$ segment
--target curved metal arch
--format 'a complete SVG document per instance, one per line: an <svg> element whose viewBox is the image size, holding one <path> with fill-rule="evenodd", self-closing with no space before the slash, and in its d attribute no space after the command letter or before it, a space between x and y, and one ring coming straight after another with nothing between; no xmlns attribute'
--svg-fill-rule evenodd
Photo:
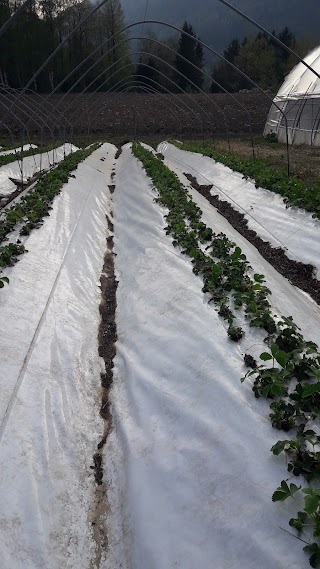
<svg viewBox="0 0 320 569"><path fill-rule="evenodd" d="M73 70L69 74L64 80L59 83L47 97L44 102L58 90L77 70L108 42L123 32L121 31L116 34L110 38L103 41L101 45L97 48L86 58ZM70 93L74 88L100 61L104 57L114 48L111 48L105 53L90 67L86 71L72 86L68 91L62 98L58 104L60 104L66 95ZM245 107L238 102L236 98L231 95L228 91L217 82L215 82L219 87L233 98L237 103L247 114L249 118L249 122L250 132L252 132L251 123L251 118L250 114ZM190 62L185 58L179 54L175 50L171 50L177 55L201 72L204 75L209 77L205 72ZM211 99L210 98L211 104L215 105L218 110L222 113L224 117L225 123L227 126L227 118L224 112L216 102ZM125 42L130 41L127 37L123 41L119 42L118 46ZM89 88L99 78L96 78L85 90ZM162 45L166 45L161 42L156 42ZM181 74L184 78L188 79L185 75ZM145 38L141 37L141 39L148 39L150 38ZM229 134L227 134L228 140L229 142ZM180 73L175 69L174 67L175 72ZM162 61L166 63L163 59ZM113 65L117 63L116 61ZM228 127L225 129L228 130ZM251 137L252 140L252 134ZM253 139L252 142L253 145Z"/></svg>
<svg viewBox="0 0 320 569"><path fill-rule="evenodd" d="M40 111L45 117L47 119L51 119L49 120L53 123L54 127L59 127L59 125L64 128L65 124L65 118L62 113L58 110L59 118L60 119L54 120L52 117L51 113L47 114L45 110ZM40 94L30 89L25 93L24 97L32 103L32 97L34 97L43 100L43 98ZM48 105L52 108L54 108L54 104L49 102Z"/></svg>
<svg viewBox="0 0 320 569"><path fill-rule="evenodd" d="M145 78L141 75L136 75L135 78L129 79L127 83L138 84L137 87L143 86L146 88L148 88L148 93L153 94L167 109L167 105L162 100L163 93L160 93L156 88L149 85L145 82L140 79L135 79L138 77ZM114 86L110 88L107 92L111 94L116 93L121 94L122 92L118 90L126 86L126 82L125 84L119 85L115 90ZM178 113L176 112L170 107L170 112L172 112L177 119L180 124L181 132L182 130L182 123ZM171 101L177 110L185 112L188 117L187 111L183 110L175 101ZM156 84L157 86L162 87L161 84L155 81L148 78L148 80ZM171 93L168 89L168 93L172 94ZM118 83L121 83L121 79Z"/></svg>
<svg viewBox="0 0 320 569"><path fill-rule="evenodd" d="M180 88L177 84L162 73L162 72L158 71L158 73L170 81L176 86L178 87L183 94L190 98L192 103L199 107L201 113L205 113L210 119L210 117L206 111L201 107L197 101L192 99L192 98L189 94L184 92L182 88ZM90 93L88 97L87 104L91 97L96 93L98 89L100 89L102 85L111 79L115 75L119 73L124 69L132 64L126 64L119 69L118 69L100 85L95 91ZM192 112L200 122L201 126L201 130L203 134L203 126L201 118L197 115L196 111L189 107L185 101L179 101L188 108L188 110ZM145 67L153 70L153 68L147 64L141 62L141 65ZM169 95L174 95L169 90L168 91ZM127 78L123 78L118 82L120 82ZM72 116L74 116L76 112L74 112Z"/></svg>
<svg viewBox="0 0 320 569"><path fill-rule="evenodd" d="M142 87L148 88L148 92L156 97L163 105L167 107L161 97L163 94L158 91L155 87L149 85L145 82L140 79L133 78L135 79L128 80L127 83L132 83L132 85L137 84L137 87L144 86ZM121 84L116 89L113 87L106 92L112 94L114 93L119 94L123 93L119 90L127 84ZM182 131L182 125L181 120L177 112L175 112L170 106L170 110L178 120L180 123L180 127ZM180 111L182 110L180 106L173 100L173 106ZM159 82L152 81L159 86L161 86ZM145 76L139 76L140 78Z"/></svg>
<svg viewBox="0 0 320 569"><path fill-rule="evenodd" d="M119 63L122 60L127 58L127 55L124 55L105 69L104 69L102 73L97 77L88 85L85 88L82 92L78 94L78 98L103 76L106 73L113 67ZM183 93L187 95L191 98L189 94L184 91L177 83L170 78L165 75L160 71L157 70L157 73L163 76L166 80L170 82ZM181 73L177 72L189 82L193 84L197 90L206 96L211 103L215 104L209 96L204 91L191 81L188 77ZM96 90L89 94L89 98L97 92L101 87L103 85L119 72L120 70L118 69L100 85L98 86ZM202 113L206 114L210 122L211 118L205 109L202 108L200 104L196 101L192 100L192 102L198 106ZM153 56L171 68L175 71L177 70L167 62L157 56ZM61 103L65 96L71 92L74 86L64 95L60 101L58 101L57 106ZM71 102L64 110L64 112L75 103ZM121 67L121 70L126 67L131 67L131 62L125 66ZM229 141L229 135L228 126L226 122L226 128ZM136 54L142 54L147 52L136 52ZM85 73L80 80L87 74ZM146 63L142 65L147 66Z"/></svg>
<svg viewBox="0 0 320 569"><path fill-rule="evenodd" d="M96 90L89 95L88 99L90 99L102 85L111 79L115 75L120 72L131 64L126 64L114 72L111 76L107 78L103 84L99 86ZM199 120L199 115L197 115L196 111L191 108L185 101L180 101L180 103L184 105L187 109L193 113L195 117ZM201 106L196 102L198 101L194 101L190 95L186 93L179 87L182 93L186 95L191 99L192 103L196 103L199 108L200 108L201 112L203 112L203 110ZM147 68L152 69L154 69L152 67L147 64L140 64ZM161 85L157 82L148 78L148 80L149 80L159 85ZM116 85L122 81L126 79L127 78L122 78ZM168 90L166 91L171 95L175 95ZM202 122L200 118L201 126L202 131ZM162 75L167 78L163 73ZM173 83L176 85L175 81ZM115 87L114 85L113 88ZM74 114L75 115L76 111Z"/></svg>
<svg viewBox="0 0 320 569"><path fill-rule="evenodd" d="M140 81L136 81L130 82L134 84L125 85L121 85L118 89L125 87L124 91L120 91L115 90L110 93L115 93L118 97L122 94L127 94L130 90L139 88L138 89L146 94L152 94L155 98L160 99L159 100L167 110L167 106L161 99L161 93L154 88ZM180 123L180 127L182 132L182 124L180 119L177 113L170 107L170 112L173 113ZM142 119L142 115L138 109L138 113ZM135 138L136 136L136 122L135 124ZM134 111L137 110L133 104ZM126 83L130 83L129 81Z"/></svg>
<svg viewBox="0 0 320 569"><path fill-rule="evenodd" d="M252 126L251 115L247 108L231 93L217 81L208 74L175 50L158 40L151 38L141 36L139 37L128 37L120 41L117 45L118 48L123 44L129 41L143 40L147 40L162 46L169 50L189 65L201 73L203 77L208 78L224 92L231 97L240 108L244 111L248 118L249 122L248 124L253 154L254 158L254 147ZM63 95L58 104L61 104L62 102L85 77L99 62L111 52L113 48L111 48L100 56L98 60L93 63L73 84L69 90ZM223 116L225 124L227 124L227 116L223 109L219 106L215 100L211 99L211 102ZM88 90L101 76L106 70L93 80L83 91ZM117 64L117 61L112 64ZM178 72L175 67L175 71ZM229 142L229 135L228 140Z"/></svg>
<svg viewBox="0 0 320 569"><path fill-rule="evenodd" d="M73 84L67 92L63 95L58 104L60 104L86 76L90 71L100 63L103 58L108 56L113 49L112 47L100 56L99 59L94 62ZM209 75L175 50L167 46L162 41L150 39L154 42L166 48L177 56L182 60L189 64L197 70L201 72L203 76L209 77L211 79ZM128 37L120 41L115 47L119 47L125 43L136 40L142 40L146 39L149 40L149 38L140 36L142 37ZM106 72L111 68L107 68L87 86L86 86L85 90L87 90ZM226 123L227 119L226 115L219 105L214 101L210 101L215 105L218 110L223 116ZM236 102L248 113L247 109L233 97ZM121 59L120 57L116 62L113 62L112 66L117 64ZM225 89L217 82L215 82L223 90ZM160 58L162 62L166 63L166 61ZM180 73L175 69L174 67L175 72ZM226 89L225 92L229 94L229 93ZM186 75L181 74L186 78ZM147 54L151 56L153 54ZM250 119L250 113L249 115L249 121Z"/></svg>
<svg viewBox="0 0 320 569"><path fill-rule="evenodd" d="M136 114L136 110L138 110L138 114L139 114L142 121L142 116L139 110L137 109L136 108L134 104L132 104L133 111L134 115L134 120L135 124L134 128L135 128L134 136L134 140L136 140L137 136L137 131ZM138 88L137 87L137 86L129 86L121 93L119 94L126 94L131 90L134 88ZM144 88L140 86L140 87L138 86L142 91L143 89ZM150 92L145 89L145 92Z"/></svg>
<svg viewBox="0 0 320 569"><path fill-rule="evenodd" d="M77 71L97 53L107 43L115 39L120 35L133 28L139 25L146 24L144 23L161 25L179 32L193 41L197 41L205 48L225 62L237 71L262 93L273 103L273 99L253 80L236 66L227 60L227 59L205 43L176 26L159 20L145 20L141 21L135 22L126 26L104 41L63 79L51 92L45 100L59 90L62 85ZM285 116L281 108L275 104L282 116Z"/></svg>
<svg viewBox="0 0 320 569"><path fill-rule="evenodd" d="M288 174L290 176L290 165L289 144L287 120L285 115L282 110L260 86L247 75L215 50L200 40L176 26L159 20L143 20L128 25L109 38L106 39L105 43L109 42L130 29L142 24L153 24L162 25L168 28L176 30L193 41L197 41L205 48L225 62L246 79L263 94L269 100L273 103L283 117L286 125L286 144L287 152ZM46 62L41 67L32 78L23 91L28 88L39 74L52 59L57 52L64 44L83 23L82 20L80 23L62 43L58 47L50 56ZM80 63L51 93L52 94L58 90L67 80L74 73L87 61L91 58L93 54L100 50L103 44L101 44L98 48ZM85 22L93 13L92 11L84 20ZM100 3L93 11L97 11L101 6Z"/></svg>
<svg viewBox="0 0 320 569"><path fill-rule="evenodd" d="M139 83L143 84L151 89L152 94L159 95L158 99L159 98L167 93L171 96L178 100L180 103L180 100L178 96L168 90L164 88L166 93L161 93L156 88L149 85L145 82L141 81L141 79L136 79L137 77L144 78L162 88L164 87L158 82L149 78L150 77L146 78L144 75L136 74L131 80L132 83ZM112 94L118 92L122 92L117 90L120 89L125 85L120 85L115 89L116 85L111 87L106 93ZM172 102L178 110L184 112L188 117L188 113L174 100ZM188 106L186 107L197 116L194 110ZM176 114L178 119L181 124L181 121L178 114ZM118 83L122 83L121 79ZM127 81L130 82L130 80Z"/></svg>
<svg viewBox="0 0 320 569"><path fill-rule="evenodd" d="M29 113L32 109L28 103L28 97L26 93L23 100L19 101L19 106L17 107L29 117ZM1 83L0 88L1 89L5 89L8 94L12 94L17 95L18 92L19 94L19 90L8 86ZM41 128L42 128L40 123L37 121L41 120L44 126L46 126L50 132L52 132L47 122L39 115L38 114L36 119L33 119L36 124ZM22 106L26 108L28 112L22 110ZM53 119L50 120L53 122Z"/></svg>
<svg viewBox="0 0 320 569"><path fill-rule="evenodd" d="M18 121L22 126L22 132L21 155L23 160L24 134L26 133L31 142L31 136L26 124L22 121L18 115L11 110L11 113ZM37 121L39 120L33 119L38 126L40 130L41 136L41 146L42 144L42 139L44 126L46 126L50 132L53 140L53 147L54 145L54 135L52 130L44 119L41 119L41 117L37 116L37 119L42 120L42 124ZM23 98L17 107L22 113L28 117L31 110L32 109ZM9 95L15 95L18 90L7 86L3 84L1 84L0 88L5 91ZM32 154L35 166L36 168L35 153L32 147ZM42 169L42 154L40 151L40 172ZM0 95L6 98L7 101L12 102L8 97L6 97L1 93ZM49 151L47 151L48 159L50 165L50 160ZM53 149L53 164L54 162L54 147ZM24 106L27 110L23 110Z"/></svg>
<svg viewBox="0 0 320 569"><path fill-rule="evenodd" d="M290 160L289 147L288 128L287 119L283 111L263 89L253 80L236 66L215 50L200 40L176 26L159 20L147 20L143 21L139 21L128 25L114 35L107 39L76 67L55 89L59 88L86 62L106 44L120 35L133 28L144 23L162 25L166 27L177 31L195 41L199 42L202 46L225 62L246 79L255 87L272 103L273 103L283 117L285 122L286 132L286 146L287 156L288 176L290 176Z"/></svg>
<svg viewBox="0 0 320 569"><path fill-rule="evenodd" d="M163 103L163 105L167 108L165 104L161 99L161 94L158 90L144 82L131 79L131 82L129 79L128 82L134 83L138 83L137 87L144 87L144 92L147 93L152 94ZM122 93L112 87L105 93L110 93L111 95L115 93L117 97ZM180 124L180 128L182 133L182 123L180 118L177 112L173 111L172 107L171 109L170 107L170 112L174 114ZM181 110L179 106L174 102L175 106L180 110ZM90 119L90 116L88 113L88 123ZM124 86L122 85L117 88L119 89ZM161 87L161 84L156 82L160 87ZM98 102L94 108L95 109L98 104ZM83 114L82 112L80 116ZM134 85L131 86L134 87Z"/></svg>
<svg viewBox="0 0 320 569"><path fill-rule="evenodd" d="M168 108L166 104L162 99L162 95L158 90L144 82L139 80L134 80L131 85L130 89L138 88L147 94L152 94L166 109ZM181 132L183 131L181 118L179 116L178 112L174 111L170 106L170 111L176 118L180 124L180 128ZM118 95L128 92L128 87L124 92L116 90L112 91L111 90L111 94L115 93ZM176 109L181 110L177 103L173 102ZM125 86L121 85L118 89L120 89Z"/></svg>
<svg viewBox="0 0 320 569"><path fill-rule="evenodd" d="M50 120L52 124L52 128L47 124L52 140L52 144L53 164L55 164L55 129L57 129L60 137L63 142L64 148L64 157L66 156L65 147L66 140L65 139L66 132L65 119L60 111L58 111L58 116L60 117L57 122L53 119L52 113L45 113L45 110L41 111L41 106L38 111L39 113L41 112L46 118ZM32 96L42 100L41 95L32 90L28 90L24 96L22 100L27 99L31 105L30 110L33 110L33 103ZM43 144L43 129L41 132L41 147ZM52 102L47 104L51 107L53 107ZM50 164L49 153L48 155L49 162Z"/></svg>
<svg viewBox="0 0 320 569"><path fill-rule="evenodd" d="M212 103L212 100L208 94L206 93L191 80L186 76L180 72L175 69L175 67L156 55L141 51L132 53L132 55L147 55L153 57L157 60L160 61L166 65L188 81L191 84L203 95ZM168 81L172 83L176 87L183 93L191 98L189 94L187 93L174 81L159 70L157 70L157 73L162 76ZM92 83L94 83L103 75L122 60L128 56L124 55L112 64L101 73ZM210 115L201 107L197 101L193 101L200 108L202 113L206 114L210 121L211 119ZM114 74L107 78L102 85L108 81L116 74L120 72L120 70L116 70ZM152 67L142 62L141 61L141 65L153 69ZM131 63L125 66L121 67L121 71L124 67L131 66ZM83 92L87 90L91 85L89 85ZM97 90L101 88L100 84ZM91 94L93 94L97 91L95 91ZM89 99L91 95L90 93Z"/></svg>
<svg viewBox="0 0 320 569"><path fill-rule="evenodd" d="M60 135L63 142L64 148L64 157L66 157L66 152L65 150L67 129L66 122L71 129L71 123L68 124L68 119L63 114L60 110L57 110L52 102L48 101L47 104L50 107L51 111L46 113L46 111L44 108L42 112L46 117L50 119L55 127L60 130ZM31 95L43 101L43 97L38 93L30 89L26 92L25 97L31 98ZM53 118L53 112L58 112L60 125L56 123ZM55 140L53 135L53 154L54 152ZM42 107L41 105L38 108L39 111ZM73 152L72 145L71 147L71 153ZM61 132L63 133L61 136ZM54 128L53 131L54 134Z"/></svg>
<svg viewBox="0 0 320 569"><path fill-rule="evenodd" d="M23 176L23 169L21 165L20 167L20 163L23 164L23 151L24 143L23 145L23 140L22 138L21 152L19 153L18 154L17 149L14 149L15 155L16 153L18 164L19 162L19 167L21 174L22 178ZM7 110L7 112L10 107L6 104L4 103L2 99L6 100L9 104L11 103L11 99L7 96L8 92L5 96L2 92L0 98L0 104ZM24 129L24 124L22 120L14 111L10 111L10 113L22 126ZM36 166L35 158L34 153L32 148L32 154L35 166ZM27 114L26 111L21 111L25 114ZM29 131L28 134L30 140L30 136ZM13 139L12 137L12 141L13 143Z"/></svg>

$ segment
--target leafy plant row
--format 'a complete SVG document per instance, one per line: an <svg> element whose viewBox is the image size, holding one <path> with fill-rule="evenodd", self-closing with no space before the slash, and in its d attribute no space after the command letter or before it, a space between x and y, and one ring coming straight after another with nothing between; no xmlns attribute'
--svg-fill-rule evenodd
<svg viewBox="0 0 320 569"><path fill-rule="evenodd" d="M17 151L12 153L0 156L0 167L16 161L21 160L22 156L21 149L20 147ZM40 153L40 149L38 149L34 148L23 152L23 158L39 154ZM41 153L45 153L52 150L52 146L41 147Z"/></svg>
<svg viewBox="0 0 320 569"><path fill-rule="evenodd" d="M264 275L252 274L251 268L243 252L223 234L214 234L201 220L202 213L178 179L158 158L138 144L133 144L133 153L142 163L158 194L155 201L168 209L165 232L173 238L173 245L181 248L182 252L190 257L195 274L202 276L204 293L208 293L210 302L214 303L219 315L226 320L228 337L236 342L242 338L244 331L237 324L237 312L244 311L248 325L266 330L265 350L260 357L262 363L258 365L252 355L246 354L244 360L250 370L241 381L249 377L253 382L253 391L256 398L265 397L270 401L270 419L274 428L292 433L293 438L279 441L271 450L276 455L286 453L290 476L303 475L307 483L305 489L283 481L273 496L273 501L282 501L290 497L297 500L297 495L304 496L297 517L290 520L289 524L299 532L308 528L316 539L320 536L320 490L314 486L320 476L320 454L317 450L320 438L313 425L320 411L320 355L316 344L305 341L291 317L272 317L268 297L270 293L264 282ZM315 541L304 549L310 553L310 562L313 567L320 566L320 551L319 542Z"/></svg>
<svg viewBox="0 0 320 569"><path fill-rule="evenodd" d="M249 178L254 180L256 187L264 188L281 195L287 205L296 206L313 213L313 218L320 218L320 187L306 184L302 179L295 175L288 177L286 173L267 165L263 159L259 158L254 159L239 155L233 152L223 151L214 149L211 145L198 142L190 142L180 143L172 141L178 148L202 154L215 160L242 174L245 179Z"/></svg>
<svg viewBox="0 0 320 569"><path fill-rule="evenodd" d="M6 240L7 236L18 226L21 226L19 232L21 236L28 235L32 229L40 227L45 217L49 215L54 197L59 194L63 186L68 180L78 165L98 148L101 144L96 144L87 149L79 150L74 153L70 154L53 170L43 176L36 184L33 189L26 194L21 200L10 208L4 211L0 219L0 243ZM25 252L24 248L20 243L16 244L10 244L0 248L0 288L3 288L4 284L9 282L6 277L1 276L2 269L6 267L11 266L18 260L17 256Z"/></svg>

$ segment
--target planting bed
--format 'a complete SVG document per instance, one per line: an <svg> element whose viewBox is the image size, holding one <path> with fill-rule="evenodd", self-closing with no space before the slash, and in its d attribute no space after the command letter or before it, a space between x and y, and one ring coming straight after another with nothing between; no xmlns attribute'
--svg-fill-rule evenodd
<svg viewBox="0 0 320 569"><path fill-rule="evenodd" d="M41 170L48 170L54 163L56 164L60 162L69 154L77 150L76 147L68 143L55 149L41 154L36 154L24 158L23 163L23 178L24 182L27 182L28 178L32 178L35 174ZM13 161L3 166L0 166L0 208L7 203L10 196L17 194L17 186L11 179L21 180L21 162L18 162L15 154L12 154Z"/></svg>
<svg viewBox="0 0 320 569"><path fill-rule="evenodd" d="M5 150L1 150L0 153L0 157L3 156L11 156L11 154L14 158L16 155L16 153L20 153L21 151L21 147L18 147L14 149ZM26 144L28 145L23 145L23 152L27 152L32 149L37 149L37 146L33 144Z"/></svg>
<svg viewBox="0 0 320 569"><path fill-rule="evenodd" d="M217 196L220 200L225 201L237 212L243 216L249 229L254 232L263 240L269 242L273 248L281 248L289 259L314 267L314 276L320 279L320 220L312 218L312 214L298 208L289 207L284 202L282 197L273 192L260 188L256 188L253 182L243 179L242 175L217 162L210 158L193 152L184 151L171 144L161 143L158 149L164 156L168 165L174 165L180 172L189 174L195 177L198 183L202 185L212 185L210 192L212 196Z"/></svg>
<svg viewBox="0 0 320 569"><path fill-rule="evenodd" d="M94 450L102 435L103 427L99 414L99 379L101 368L96 337L99 324L100 280L108 226L106 216L110 201L108 186L117 148L104 144L82 163L54 202L50 216L40 228L32 232L24 244L29 252L9 271L10 285L1 290L0 303L1 319L5 324L0 333L2 395L0 407L0 507L2 514L0 534L1 566L5 569L90 567L95 542L91 525L96 501L94 475L90 467Z"/></svg>
<svg viewBox="0 0 320 569"><path fill-rule="evenodd" d="M69 156L55 172L34 186L39 198L14 203L12 219L3 224L0 255L5 277L0 293L0 313L6 325L0 332L0 356L2 391L0 403L0 545L3 569L160 569L257 568L300 569L320 565L319 535L320 519L320 459L317 454L320 402L320 308L309 296L290 283L236 224L228 222L222 199L238 213L244 209L248 227L271 246L281 241L286 260L311 264L320 270L311 240L319 238L319 223L304 212L286 209L280 197L242 181L241 176L210 160L163 143L158 150L166 160L145 145L127 144L121 149L109 144ZM288 239L299 217L300 241Z"/></svg>

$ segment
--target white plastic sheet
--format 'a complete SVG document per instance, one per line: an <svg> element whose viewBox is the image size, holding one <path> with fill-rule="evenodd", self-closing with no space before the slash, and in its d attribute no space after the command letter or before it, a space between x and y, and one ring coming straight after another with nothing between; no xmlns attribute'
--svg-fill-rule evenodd
<svg viewBox="0 0 320 569"><path fill-rule="evenodd" d="M0 341L1 396L0 401L0 533L1 569L91 569L95 546L92 535L91 514L94 503L95 484L90 466L97 444L101 438L103 425L99 416L101 363L98 353L99 306L101 293L99 288L108 231L106 215L109 209L110 198L108 184L116 150L114 146L106 144L82 163L54 202L52 211L41 228L32 232L25 244L28 251L10 271L10 285L1 290L0 299L1 328Z"/></svg>
<svg viewBox="0 0 320 569"><path fill-rule="evenodd" d="M155 195L145 174L126 146L117 164L115 203L114 207L116 271L119 282L117 297L117 316L118 336L114 383L111 392L114 427L105 447L105 476L109 486L108 549L102 569L206 569L210 568L225 569L301 569L308 566L308 560L302 550L301 543L280 529L288 529L288 520L296 512L291 503L273 505L271 495L282 479L287 477L285 461L270 454L270 447L282 436L270 426L267 403L255 400L248 383L241 385L240 378L245 371L241 351L243 347L227 340L223 322L201 292L202 281L192 273L191 261L180 254L164 231L164 210L154 203ZM226 232L243 248L254 268L268 275L268 284L272 287L275 310L298 317L298 322L307 333L319 319L312 302L273 270L248 243L200 196L205 222L216 230ZM319 325L314 339L320 340ZM263 342L257 334L255 342Z"/></svg>
<svg viewBox="0 0 320 569"><path fill-rule="evenodd" d="M304 60L315 72L311 71L300 61L287 76L274 99L274 103L271 107L265 127L264 134L275 133L280 142L285 143L288 135L289 143L298 145L305 144L319 146L320 142L319 123L320 99L320 80L317 74L320 74L320 47L317 47L308 54Z"/></svg>

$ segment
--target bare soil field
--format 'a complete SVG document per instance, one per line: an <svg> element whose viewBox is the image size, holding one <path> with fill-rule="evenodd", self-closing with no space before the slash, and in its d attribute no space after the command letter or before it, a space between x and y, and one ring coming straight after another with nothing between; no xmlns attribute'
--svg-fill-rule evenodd
<svg viewBox="0 0 320 569"><path fill-rule="evenodd" d="M193 94L177 95L130 93L132 94L102 93L90 94L55 95L44 102L39 110L39 97L28 95L28 102L49 125L64 126L74 125L75 130L84 129L110 136L169 135L180 135L189 136L205 134L222 135L240 133L249 133L249 115L254 134L262 132L271 101L259 92L236 93L233 98L225 94L197 95ZM21 122L11 114L5 122L17 133L21 131ZM23 111L15 109L15 112L24 123L28 120L28 113L25 107ZM39 126L34 120L30 120L29 128L31 132L39 130ZM0 107L0 121L4 114L4 105Z"/></svg>

